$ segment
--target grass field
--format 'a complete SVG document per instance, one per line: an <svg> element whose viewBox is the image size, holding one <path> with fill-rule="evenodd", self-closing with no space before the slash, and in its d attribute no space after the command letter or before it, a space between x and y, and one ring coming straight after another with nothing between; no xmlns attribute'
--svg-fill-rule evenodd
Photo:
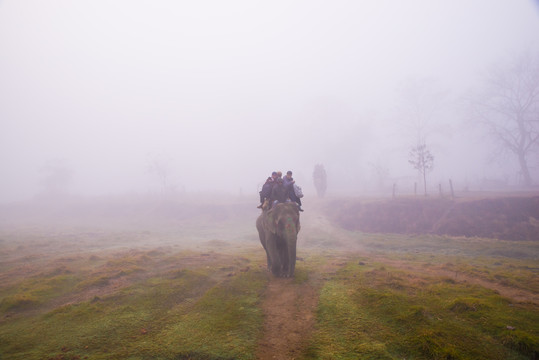
<svg viewBox="0 0 539 360"><path fill-rule="evenodd" d="M104 222L84 224L63 221L45 224L4 224L0 230L0 359L397 359L533 359L539 356L539 241L514 241L429 235L374 234L345 230L330 223L325 216L322 204L314 204L302 214L302 229L299 236L297 272L294 279L274 279L266 272L264 251L258 243L254 222L257 210L221 218L202 216L175 222L130 225Z"/></svg>

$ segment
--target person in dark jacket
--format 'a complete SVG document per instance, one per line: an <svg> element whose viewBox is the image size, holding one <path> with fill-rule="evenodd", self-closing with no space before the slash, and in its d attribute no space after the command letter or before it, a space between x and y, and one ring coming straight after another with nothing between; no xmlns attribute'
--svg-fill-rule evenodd
<svg viewBox="0 0 539 360"><path fill-rule="evenodd" d="M287 171L286 175L283 179L283 184L287 189L289 198L293 201L297 203L299 208L299 211L303 211L303 209L301 209L302 203L301 204L301 199L297 197L295 193L294 188L295 181L292 176L292 171Z"/></svg>
<svg viewBox="0 0 539 360"><path fill-rule="evenodd" d="M273 205L274 202L280 203L284 203L289 199L288 194L288 190L283 184L283 180L282 178L278 178L273 186L271 195L270 199Z"/></svg>
<svg viewBox="0 0 539 360"><path fill-rule="evenodd" d="M267 198L268 201L271 195L274 182L273 178L272 177L268 177L260 192L259 191L260 197L260 205L256 208L262 208Z"/></svg>

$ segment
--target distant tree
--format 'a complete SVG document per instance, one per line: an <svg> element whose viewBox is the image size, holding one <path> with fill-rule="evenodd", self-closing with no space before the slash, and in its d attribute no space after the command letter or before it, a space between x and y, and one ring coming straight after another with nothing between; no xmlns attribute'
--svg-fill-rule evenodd
<svg viewBox="0 0 539 360"><path fill-rule="evenodd" d="M327 183L326 172L324 168L324 165L320 164L316 164L314 168L313 175L313 182L317 192L317 196L320 198L324 198L327 187Z"/></svg>
<svg viewBox="0 0 539 360"><path fill-rule="evenodd" d="M538 148L539 142L539 58L526 55L521 57L509 66L491 70L488 75L486 87L471 102L473 119L487 129L489 135L498 143L500 152L509 152L517 157L523 182L526 187L533 184L528 162L532 153Z"/></svg>
<svg viewBox="0 0 539 360"><path fill-rule="evenodd" d="M434 160L433 156L428 149L425 143L416 146L411 149L409 156L409 163L422 175L424 184L424 191L425 197L427 194L427 189L426 174L433 169Z"/></svg>
<svg viewBox="0 0 539 360"><path fill-rule="evenodd" d="M164 194L172 188L169 184L170 169L169 168L168 161L164 160L158 156L152 156L148 158L147 171L148 173L156 176L160 182L161 188L162 193Z"/></svg>

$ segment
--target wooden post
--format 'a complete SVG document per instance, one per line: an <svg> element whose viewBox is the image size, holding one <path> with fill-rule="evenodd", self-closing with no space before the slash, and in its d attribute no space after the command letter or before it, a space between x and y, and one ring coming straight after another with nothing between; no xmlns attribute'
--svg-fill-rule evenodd
<svg viewBox="0 0 539 360"><path fill-rule="evenodd" d="M453 186L452 181L450 178L449 180L451 195L452 199L456 198L455 197Z"/></svg>

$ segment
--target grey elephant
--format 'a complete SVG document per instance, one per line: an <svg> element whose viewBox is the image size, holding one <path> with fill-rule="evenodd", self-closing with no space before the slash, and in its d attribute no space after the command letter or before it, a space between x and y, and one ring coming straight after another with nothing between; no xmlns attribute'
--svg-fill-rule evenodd
<svg viewBox="0 0 539 360"><path fill-rule="evenodd" d="M300 229L299 212L297 204L290 202L276 204L269 210L264 210L257 220L256 224L260 239L262 245L266 251L268 268L274 276L281 277L293 277L295 269L297 235Z"/></svg>

